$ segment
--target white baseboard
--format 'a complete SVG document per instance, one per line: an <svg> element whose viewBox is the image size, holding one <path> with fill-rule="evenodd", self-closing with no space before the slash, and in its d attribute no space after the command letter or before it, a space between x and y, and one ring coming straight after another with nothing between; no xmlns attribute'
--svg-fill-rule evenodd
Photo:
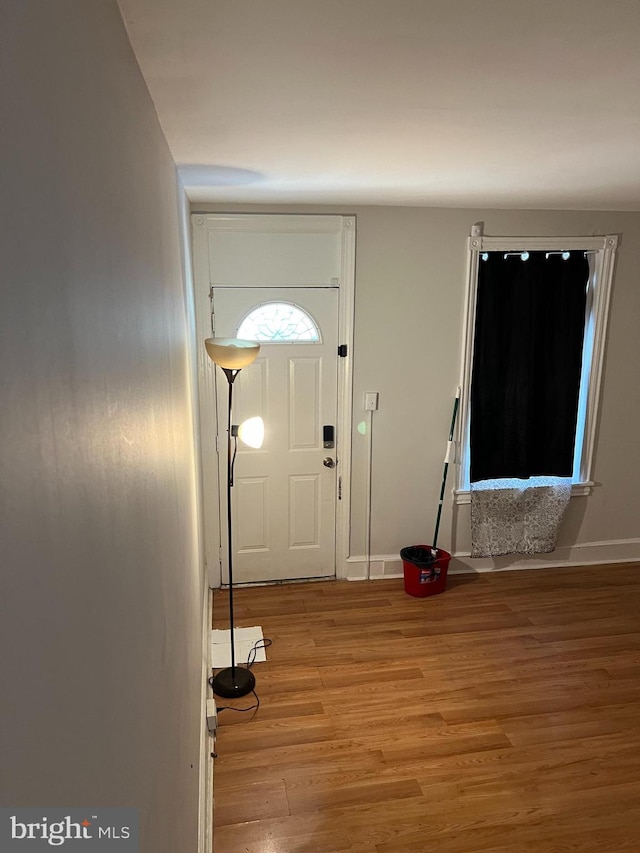
<svg viewBox="0 0 640 853"><path fill-rule="evenodd" d="M572 546L563 546L548 554L532 555L508 555L491 558L471 558L469 553L459 552L454 554L449 566L449 574L478 573L511 570L538 569L588 565L593 564L610 564L630 562L640 562L640 538L633 539L583 543ZM347 561L347 579L352 581L370 579L386 579L403 577L403 563L398 553L389 555L373 555L369 560L364 556L350 556Z"/></svg>
<svg viewBox="0 0 640 853"><path fill-rule="evenodd" d="M402 561L398 555L374 555L369 560L364 556L350 556L347 560L347 568L346 579L352 581L371 579L382 579L399 578L403 577L403 565Z"/></svg>
<svg viewBox="0 0 640 853"><path fill-rule="evenodd" d="M215 751L215 736L208 731L207 708L207 700L212 698L213 694L207 678L211 675L211 644L210 640L212 620L213 598L213 590L209 588L207 581L203 611L202 693L201 700L202 709L200 755L199 800L198 853L212 853L213 845L212 805L213 801L213 760L210 755Z"/></svg>

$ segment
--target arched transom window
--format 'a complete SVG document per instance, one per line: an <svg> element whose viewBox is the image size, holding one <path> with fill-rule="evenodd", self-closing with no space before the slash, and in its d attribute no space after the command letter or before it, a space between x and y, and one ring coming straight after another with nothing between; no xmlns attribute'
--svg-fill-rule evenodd
<svg viewBox="0 0 640 853"><path fill-rule="evenodd" d="M237 334L240 339L253 340L263 342L280 342L284 343L297 342L320 342L321 338L319 328L311 316L298 306L292 303L274 301L260 304L249 312L240 325Z"/></svg>

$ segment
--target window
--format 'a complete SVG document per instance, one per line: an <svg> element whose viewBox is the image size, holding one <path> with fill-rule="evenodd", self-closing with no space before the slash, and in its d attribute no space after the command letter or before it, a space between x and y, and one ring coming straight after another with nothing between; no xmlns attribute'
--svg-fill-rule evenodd
<svg viewBox="0 0 640 853"><path fill-rule="evenodd" d="M262 342L283 343L303 342L308 343L321 342L320 334L318 326L308 313L293 303L279 302L264 302L252 309L240 324L237 334L238 338Z"/></svg>
<svg viewBox="0 0 640 853"><path fill-rule="evenodd" d="M571 436L555 434L548 440L557 442L562 461L560 467L572 479L574 493L589 494L592 486L591 471L609 296L617 236L582 238L504 238L474 236L470 238L469 283L463 365L463 387L461 424L462 446L456 502L468 502L471 477L471 407L473 400L480 406L474 372L486 354L486 325L483 344L482 331L487 304L482 292L490 265L502 276L508 268L514 273L503 287L518 287L518 273L547 265L556 271L543 282L546 293L533 292L539 310L548 308L549 326L538 324L538 341L529 339L527 349L538 347L547 357L550 349L557 364L572 360L572 365L556 390L555 402L546 402L562 411L564 399L568 397L571 403L567 408ZM490 321L504 325L517 322L513 311L520 310L507 297L491 308L494 312ZM570 306L556 299L556 293L550 289L561 286L574 288ZM547 460L546 448L537 448L525 464L544 468L548 463L539 464L540 451ZM499 477L525 477L524 468L506 473L512 462L508 461L506 468ZM524 405L523 416L529 424L534 420ZM486 478L476 476L482 465L476 469L473 481ZM498 389L503 405L506 396ZM502 458L496 466L505 469ZM550 336L554 336L553 346L549 347ZM478 457L474 446L474 466ZM490 471L495 460L485 470ZM568 277L574 282L567 286Z"/></svg>

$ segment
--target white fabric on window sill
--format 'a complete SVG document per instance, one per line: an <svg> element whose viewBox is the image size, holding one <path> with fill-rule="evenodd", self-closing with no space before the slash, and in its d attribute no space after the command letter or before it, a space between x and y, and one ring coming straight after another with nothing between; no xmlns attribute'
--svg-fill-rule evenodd
<svg viewBox="0 0 640 853"><path fill-rule="evenodd" d="M518 479L486 480L471 484L471 557L488 557L514 553L532 554L549 552L555 550L557 533L571 495L572 478L546 477L536 477L525 480Z"/></svg>

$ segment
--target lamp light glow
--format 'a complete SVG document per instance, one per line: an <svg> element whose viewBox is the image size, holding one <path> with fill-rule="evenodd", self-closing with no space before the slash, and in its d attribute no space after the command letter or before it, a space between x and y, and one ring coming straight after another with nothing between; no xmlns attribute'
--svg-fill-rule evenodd
<svg viewBox="0 0 640 853"><path fill-rule="evenodd" d="M258 449L262 446L264 439L264 421L260 416L247 419L239 426L238 433L238 438L250 447Z"/></svg>

